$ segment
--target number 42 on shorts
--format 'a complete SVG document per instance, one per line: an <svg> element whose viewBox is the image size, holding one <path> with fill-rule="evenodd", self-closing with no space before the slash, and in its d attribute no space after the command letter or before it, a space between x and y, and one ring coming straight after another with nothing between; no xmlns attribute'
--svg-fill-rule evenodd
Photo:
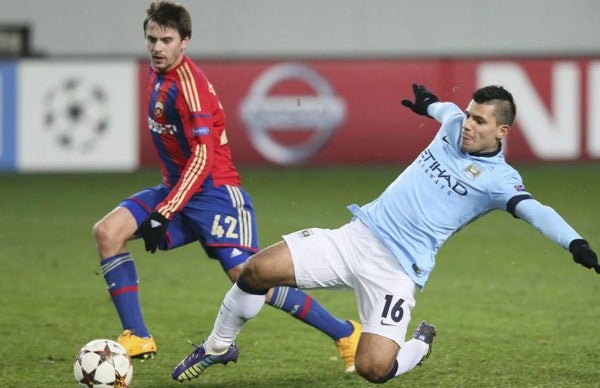
<svg viewBox="0 0 600 388"><path fill-rule="evenodd" d="M237 238L240 236L235 231L238 223L237 219L231 216L225 216L223 219L221 215L217 214L213 220L211 231L211 235L212 235L218 238L222 238L225 235L226 238Z"/></svg>

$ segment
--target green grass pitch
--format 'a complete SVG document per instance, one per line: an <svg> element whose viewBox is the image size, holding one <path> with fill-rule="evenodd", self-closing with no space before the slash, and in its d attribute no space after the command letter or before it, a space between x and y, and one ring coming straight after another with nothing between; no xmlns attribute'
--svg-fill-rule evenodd
<svg viewBox="0 0 600 388"><path fill-rule="evenodd" d="M591 387L600 384L598 340L600 276L573 263L570 255L526 224L504 212L492 212L461 231L441 249L435 269L424 292L418 293L409 335L423 318L439 328L430 359L407 375L385 384L394 387ZM0 174L0 387L75 387L71 371L74 358L81 345L95 338L116 338L121 328L101 276L91 230L93 223L130 193L159 182L158 171L144 171L127 174ZM216 261L208 260L198 244L189 245L176 251L151 255L144 252L141 241L130 244L140 274L140 293L146 321L158 344L160 353L150 362L135 361L132 387L182 387L170 378L171 369L192 349L187 340L200 341L209 334L222 297L231 286ZM241 352L238 363L211 368L200 378L184 386L230 387L361 387L373 385L355 375L345 375L335 347L326 336L266 305L260 315L245 326L237 341ZM402 167L247 169L241 171L245 186L254 197L262 246L277 242L280 234L310 226L336 227L350 219L346 204L370 202L398 174ZM558 211L600 251L600 165L552 165L520 167L527 189L540 200ZM310 293L339 317L357 319L355 302L352 292L319 290Z"/></svg>

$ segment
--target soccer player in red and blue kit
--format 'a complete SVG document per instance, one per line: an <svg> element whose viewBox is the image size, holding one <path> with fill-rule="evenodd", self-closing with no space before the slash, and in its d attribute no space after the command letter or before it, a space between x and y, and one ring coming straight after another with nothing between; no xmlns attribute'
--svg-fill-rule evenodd
<svg viewBox="0 0 600 388"><path fill-rule="evenodd" d="M185 54L191 35L191 18L185 7L166 1L155 1L149 7L143 24L146 43L151 60L150 73L148 127L160 158L163 180L161 184L139 191L126 199L94 225L94 234L100 258L101 269L124 330L118 340L133 358L152 358L158 349L144 321L138 295L138 276L133 258L127 247L127 242L133 238L143 238L146 251L169 250L194 242L199 242L209 257L218 260L231 281L235 282L245 261L258 250L257 228L251 198L241 185L240 177L233 163L226 136L224 111L213 87L202 72ZM344 361L346 372L354 371L354 358L361 327L357 322L337 319L308 295L296 288L278 287L269 291L266 298L267 303L284 311L320 330L333 339Z"/></svg>

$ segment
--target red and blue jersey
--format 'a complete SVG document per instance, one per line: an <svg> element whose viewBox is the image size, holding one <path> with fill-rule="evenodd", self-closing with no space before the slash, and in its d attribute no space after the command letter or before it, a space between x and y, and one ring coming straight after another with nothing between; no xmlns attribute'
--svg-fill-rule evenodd
<svg viewBox="0 0 600 388"><path fill-rule="evenodd" d="M171 188L170 194L154 209L170 219L173 214L181 210L193 195L204 190L223 185L240 186L240 177L233 163L225 131L225 114L214 88L203 73L188 57L184 56L182 62L174 68L162 74L151 67L148 124L154 143L160 158L164 184Z"/></svg>

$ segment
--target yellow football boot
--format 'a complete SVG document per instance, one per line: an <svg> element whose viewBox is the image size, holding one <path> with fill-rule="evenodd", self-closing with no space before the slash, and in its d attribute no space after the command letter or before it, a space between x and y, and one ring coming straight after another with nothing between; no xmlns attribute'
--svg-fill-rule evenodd
<svg viewBox="0 0 600 388"><path fill-rule="evenodd" d="M351 373L355 372L355 366L354 364L356 351L361 333L361 325L357 322L349 320L354 329L352 333L348 337L340 338L338 341L334 341L336 346L344 363L345 371L347 373Z"/></svg>
<svg viewBox="0 0 600 388"><path fill-rule="evenodd" d="M126 350L131 358L146 359L153 358L157 351L157 346L152 336L148 337L141 337L134 335L131 330L124 330L122 334L118 337L117 342L121 344Z"/></svg>

